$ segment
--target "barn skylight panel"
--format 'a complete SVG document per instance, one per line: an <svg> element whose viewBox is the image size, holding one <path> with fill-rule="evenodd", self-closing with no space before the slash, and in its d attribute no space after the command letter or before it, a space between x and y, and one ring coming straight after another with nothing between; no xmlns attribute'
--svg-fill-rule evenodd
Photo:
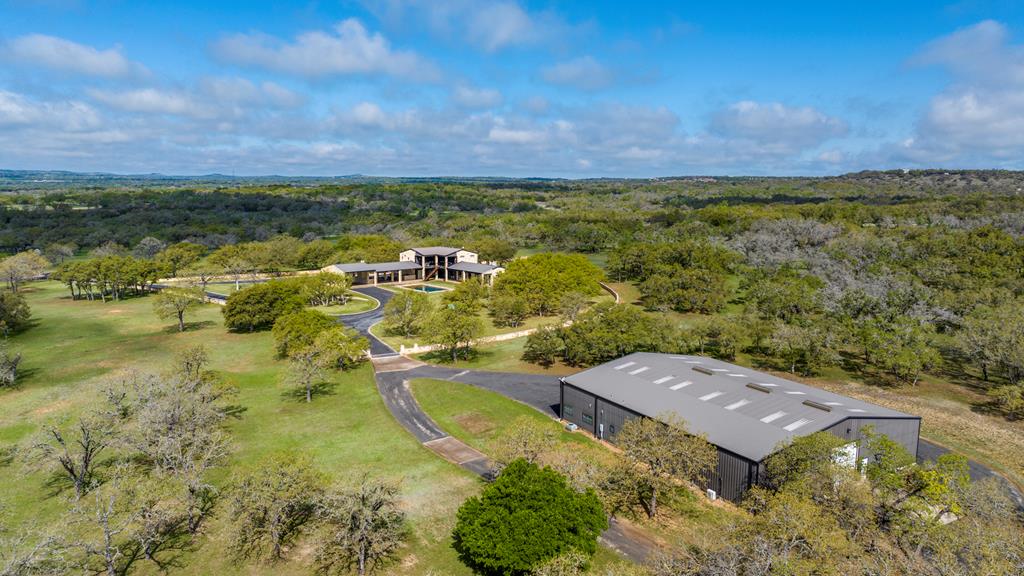
<svg viewBox="0 0 1024 576"><path fill-rule="evenodd" d="M670 387L670 390L674 390L673 391L681 389L686 387L692 384L692 381L684 381L682 382L674 385Z"/></svg>
<svg viewBox="0 0 1024 576"><path fill-rule="evenodd" d="M723 408L726 410L735 410L746 405L751 403L751 400L747 399L742 399L727 405Z"/></svg>
<svg viewBox="0 0 1024 576"><path fill-rule="evenodd" d="M627 373L630 375L636 375L646 371L649 370L649 367L645 366L638 368Z"/></svg>
<svg viewBox="0 0 1024 576"><path fill-rule="evenodd" d="M658 379L653 381L654 384L663 384L673 379L675 375L670 375Z"/></svg>
<svg viewBox="0 0 1024 576"><path fill-rule="evenodd" d="M784 411L777 411L762 418L759 420L763 423L770 423L783 417L788 413Z"/></svg>
<svg viewBox="0 0 1024 576"><path fill-rule="evenodd" d="M627 368L636 364L635 362L627 362L620 365L614 367L615 370L621 370Z"/></svg>
<svg viewBox="0 0 1024 576"><path fill-rule="evenodd" d="M699 397L699 400L704 401L708 401L712 399L717 398L725 393L721 391L716 391L704 395L704 396Z"/></svg>
<svg viewBox="0 0 1024 576"><path fill-rule="evenodd" d="M796 430L812 422L813 420L802 418L798 420L783 427L784 430L791 432Z"/></svg>

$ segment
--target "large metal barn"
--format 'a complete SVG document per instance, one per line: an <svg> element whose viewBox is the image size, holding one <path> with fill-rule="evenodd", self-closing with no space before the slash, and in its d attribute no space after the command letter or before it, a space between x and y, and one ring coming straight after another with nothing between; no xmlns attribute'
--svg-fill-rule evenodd
<svg viewBox="0 0 1024 576"><path fill-rule="evenodd" d="M635 353L561 379L561 417L600 438L614 443L616 434L628 419L674 413L684 420L691 432L702 434L718 448L719 459L717 468L708 479L705 487L734 502L763 477L765 458L796 437L824 430L848 440L847 453L852 462L868 457L859 441L867 426L897 442L917 457L920 418L775 376L706 357L649 353Z"/></svg>

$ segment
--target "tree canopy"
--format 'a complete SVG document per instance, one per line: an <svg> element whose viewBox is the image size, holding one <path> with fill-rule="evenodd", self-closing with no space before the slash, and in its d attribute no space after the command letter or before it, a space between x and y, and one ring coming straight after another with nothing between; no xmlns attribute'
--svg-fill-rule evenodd
<svg viewBox="0 0 1024 576"><path fill-rule="evenodd" d="M593 491L577 492L568 485L565 478L550 468L541 468L524 460L517 460L508 464L493 483L484 488L480 496L468 499L459 509L453 535L454 547L465 563L483 575L525 575L538 566L567 551L574 550L590 555L596 551L597 536L609 526L600 502Z"/></svg>

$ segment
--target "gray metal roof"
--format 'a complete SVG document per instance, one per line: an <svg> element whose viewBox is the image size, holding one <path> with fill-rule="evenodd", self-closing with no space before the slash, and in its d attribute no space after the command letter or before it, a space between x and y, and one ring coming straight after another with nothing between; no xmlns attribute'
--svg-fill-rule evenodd
<svg viewBox="0 0 1024 576"><path fill-rule="evenodd" d="M673 412L685 421L690 431L702 434L713 444L754 461L760 461L792 438L823 430L847 418L918 418L900 412L715 359L697 356L644 353L635 353L563 378L569 384L649 417Z"/></svg>
<svg viewBox="0 0 1024 576"><path fill-rule="evenodd" d="M499 268L500 267L488 264L465 262L458 262L447 267L451 270L461 271L479 274L489 273Z"/></svg>
<svg viewBox="0 0 1024 576"><path fill-rule="evenodd" d="M375 272L388 272L402 270L410 270L422 268L421 266L413 262L384 262L382 263L356 263L336 264L332 266L336 271L346 273Z"/></svg>
<svg viewBox="0 0 1024 576"><path fill-rule="evenodd" d="M460 248L444 247L437 246L433 247L409 248L421 255L430 256L444 256L453 254L461 250Z"/></svg>

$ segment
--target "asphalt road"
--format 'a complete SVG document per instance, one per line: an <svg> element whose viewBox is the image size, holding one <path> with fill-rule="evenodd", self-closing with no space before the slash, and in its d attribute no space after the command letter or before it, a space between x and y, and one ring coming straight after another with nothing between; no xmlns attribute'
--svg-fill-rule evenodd
<svg viewBox="0 0 1024 576"><path fill-rule="evenodd" d="M344 315L339 317L339 321L345 325L354 329L370 341L370 352L373 357L397 355L395 350L371 334L369 328L383 319L383 307L395 294L390 291L380 287L356 287L352 290L378 300L380 304L377 308L363 313Z"/></svg>

